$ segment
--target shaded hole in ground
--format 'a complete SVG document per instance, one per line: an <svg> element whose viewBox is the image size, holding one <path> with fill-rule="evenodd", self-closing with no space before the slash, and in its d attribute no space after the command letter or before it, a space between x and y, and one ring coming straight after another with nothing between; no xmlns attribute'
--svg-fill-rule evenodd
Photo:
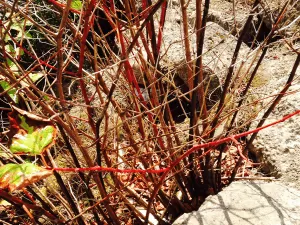
<svg viewBox="0 0 300 225"><path fill-rule="evenodd" d="M258 170L259 173L263 174L264 177L274 177L277 179L281 177L280 173L278 173L278 171L275 165L272 164L268 158L263 152L261 149L257 149L252 143L249 148L248 155L249 159L251 159L256 163L261 163L261 165Z"/></svg>
<svg viewBox="0 0 300 225"><path fill-rule="evenodd" d="M112 19L107 16L103 9L97 8L94 13L95 17L95 21L94 22L93 27L88 34L87 41L86 45L90 52L94 55L94 48L96 48L96 51L101 60L109 61L109 57L112 51L113 53L118 54L120 50L118 44L116 43L117 33L116 29L109 21L110 19L114 22L117 20L122 20L122 23L128 21L125 11L125 5L119 0L114 0L114 6L116 11L116 15L111 15ZM106 1L107 7L110 8L110 1Z"/></svg>
<svg viewBox="0 0 300 225"><path fill-rule="evenodd" d="M218 78L211 70L210 72L204 71L206 78L204 82L204 87L206 94L206 104L207 110L210 110L219 100L221 96L222 89ZM191 102L186 100L184 97L178 98L177 96L177 99L169 104L173 118L175 122L176 123L180 123L184 121L187 117L190 118L191 114ZM178 76L176 78L175 76L175 81L176 87L180 89L181 93L185 94L188 93L189 89L186 83ZM175 97L176 99L176 96L170 96L169 98L171 99ZM186 98L190 99L189 94L187 94ZM201 107L199 104L198 107L199 112Z"/></svg>
<svg viewBox="0 0 300 225"><path fill-rule="evenodd" d="M182 79L181 80L178 76L174 78L174 82L177 88L177 90L172 90L170 95L168 96L167 101L171 101L169 104L170 109L173 119L175 123L179 123L183 122L186 118L190 118L190 112L191 114L190 107L190 102L185 98L189 99L189 95L186 95L186 98L182 97L178 97L182 94L184 94L188 92L188 87ZM168 120L167 116L165 114L165 120Z"/></svg>
<svg viewBox="0 0 300 225"><path fill-rule="evenodd" d="M163 84L166 91L168 88L168 96L166 97L162 95L160 100L164 103L169 102L168 105L170 109L173 119L175 123L180 123L184 122L186 118L190 119L191 113L191 104L190 100L189 89L186 83L179 75L175 75L172 82L175 85ZM209 73L205 70L206 78L205 84L206 94L206 100L207 110L210 110L219 100L221 95L222 89L218 78L211 70ZM145 87L143 84L139 84L141 91L145 94L144 98L149 100L149 96ZM164 105L162 110L164 113L164 117L165 121L169 121L166 105ZM200 106L198 106L198 110L200 111Z"/></svg>
<svg viewBox="0 0 300 225"><path fill-rule="evenodd" d="M266 38L270 33L272 28L264 21L263 16L264 15L258 15L255 20L252 21L252 25L249 30L248 35L245 35L244 39L243 37L243 42L248 46L254 48L255 48L262 43L263 43ZM271 43L280 40L282 37L278 35L276 35L271 38ZM255 41L254 43L253 45L253 41Z"/></svg>

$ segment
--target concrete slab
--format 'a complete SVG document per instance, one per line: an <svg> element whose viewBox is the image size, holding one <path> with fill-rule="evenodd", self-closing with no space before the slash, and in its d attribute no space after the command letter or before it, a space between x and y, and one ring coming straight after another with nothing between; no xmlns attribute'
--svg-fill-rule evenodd
<svg viewBox="0 0 300 225"><path fill-rule="evenodd" d="M199 210L189 214L185 214L178 218L173 224L180 225L300 225L300 191L286 186L277 182L271 182L271 183L256 181L247 182L243 181L235 182L218 194L214 196L209 196Z"/></svg>

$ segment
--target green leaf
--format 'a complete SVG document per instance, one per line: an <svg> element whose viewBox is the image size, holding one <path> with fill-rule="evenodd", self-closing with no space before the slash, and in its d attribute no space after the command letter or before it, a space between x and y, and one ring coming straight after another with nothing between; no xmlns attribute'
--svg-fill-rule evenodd
<svg viewBox="0 0 300 225"><path fill-rule="evenodd" d="M45 169L35 165L31 163L25 163L23 164L7 164L3 166L0 167L0 189L8 188L11 191L17 190L36 182L49 176L52 174L52 170Z"/></svg>
<svg viewBox="0 0 300 225"><path fill-rule="evenodd" d="M19 69L15 63L9 59L7 59L7 63L9 66L11 71L16 72L20 71L19 70Z"/></svg>
<svg viewBox="0 0 300 225"><path fill-rule="evenodd" d="M43 73L38 72L36 73L30 73L29 76L32 81L35 82L41 78L43 77Z"/></svg>
<svg viewBox="0 0 300 225"><path fill-rule="evenodd" d="M26 21L24 24L24 19L23 19L19 21L15 20L13 20L13 23L10 28L11 29L18 31L23 31L26 26L30 26L34 24L33 23L27 20Z"/></svg>
<svg viewBox="0 0 300 225"><path fill-rule="evenodd" d="M31 133L27 133L22 130L13 136L12 141L10 147L11 152L14 153L34 155L40 154L47 149L51 145L54 143L56 134L56 129L55 127L51 125L44 126L46 127L36 129Z"/></svg>
<svg viewBox="0 0 300 225"><path fill-rule="evenodd" d="M28 32L30 31L25 31L25 34L23 30L19 31L21 32L18 32L17 36L14 38L19 41L22 39L20 38L32 39L32 35Z"/></svg>
<svg viewBox="0 0 300 225"><path fill-rule="evenodd" d="M29 125L29 124L26 123L26 120L24 116L19 115L19 117L21 120L20 126L27 131L28 135L29 134L33 133L34 129L34 127Z"/></svg>
<svg viewBox="0 0 300 225"><path fill-rule="evenodd" d="M16 52L13 45L9 44L5 45L5 51L11 55L14 56Z"/></svg>
<svg viewBox="0 0 300 225"><path fill-rule="evenodd" d="M1 200L0 201L0 206L5 206L6 207L11 205L12 204L7 201L3 199Z"/></svg>
<svg viewBox="0 0 300 225"><path fill-rule="evenodd" d="M55 142L57 130L54 124L47 118L42 117L37 115L32 112L25 111L14 106L12 106L13 110L12 112L8 113L8 117L10 124L10 130L7 134L9 141L9 147L10 151L14 154L22 154L33 155L42 154L46 150L50 148Z"/></svg>
<svg viewBox="0 0 300 225"><path fill-rule="evenodd" d="M11 40L11 37L7 34L6 33L4 40L5 44L6 43Z"/></svg>
<svg viewBox="0 0 300 225"><path fill-rule="evenodd" d="M9 67L11 67L15 64L9 59L7 59L7 63Z"/></svg>
<svg viewBox="0 0 300 225"><path fill-rule="evenodd" d="M79 0L73 0L71 4L71 8L72 8L76 10L81 10L82 6L82 2Z"/></svg>
<svg viewBox="0 0 300 225"><path fill-rule="evenodd" d="M19 23L15 22L11 25L10 29L12 29L18 31L22 31L23 29L23 27L22 23Z"/></svg>
<svg viewBox="0 0 300 225"><path fill-rule="evenodd" d="M18 91L14 88L11 88L7 93L10 97L15 103L18 103L18 97L16 93ZM4 91L10 88L10 84L8 82L4 81L0 81L0 85L3 89Z"/></svg>
<svg viewBox="0 0 300 225"><path fill-rule="evenodd" d="M32 39L33 38L29 31L27 31L26 30L25 35L27 39Z"/></svg>
<svg viewBox="0 0 300 225"><path fill-rule="evenodd" d="M11 54L15 53L14 46L10 44L6 44L8 45L5 45L5 49L7 52L8 50L10 54Z"/></svg>
<svg viewBox="0 0 300 225"><path fill-rule="evenodd" d="M30 31L25 31L27 26L29 26L34 25L31 22L26 20L26 22L24 22L24 20L19 21L15 20L13 20L13 23L10 28L12 30L18 31L17 36L14 38L19 41L21 38L25 38L30 39L32 38L32 35L28 32Z"/></svg>
<svg viewBox="0 0 300 225"><path fill-rule="evenodd" d="M18 47L14 50L16 51L16 55L20 56L24 55L24 50L19 47Z"/></svg>
<svg viewBox="0 0 300 225"><path fill-rule="evenodd" d="M21 56L23 51L24 50L22 50L18 48L17 49L17 53L16 51L16 50L13 45L8 44L6 45L5 46L5 51L11 55L13 57L15 57L18 52L19 55L19 52ZM8 58L7 57L6 61L8 65L12 71L19 71L18 67L16 65L13 61Z"/></svg>

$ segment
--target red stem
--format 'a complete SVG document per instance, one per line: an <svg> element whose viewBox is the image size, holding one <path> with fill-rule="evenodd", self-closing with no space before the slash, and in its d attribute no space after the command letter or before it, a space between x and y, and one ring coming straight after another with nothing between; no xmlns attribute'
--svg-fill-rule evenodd
<svg viewBox="0 0 300 225"><path fill-rule="evenodd" d="M161 7L162 8L160 20L159 27L157 42L157 52L159 55L162 40L163 26L164 28L166 14L167 6L167 2L164 2Z"/></svg>
<svg viewBox="0 0 300 225"><path fill-rule="evenodd" d="M86 168L48 168L48 169L57 171L66 172L85 172L89 171L100 172L106 172L129 173L139 173L143 174L148 173L165 173L161 177L159 184L155 188L154 193L153 191L153 196L156 195L159 188L168 173L172 169L183 159L192 153L198 150L203 148L207 148L211 149L221 144L225 143L234 139L238 139L242 137L246 136L250 134L259 132L259 131L275 125L279 123L283 122L292 117L298 114L300 114L300 110L298 110L286 116L281 119L274 122L258 128L245 132L227 137L222 139L207 143L196 145L192 147L174 161L169 167L161 169L155 170L157 169L124 169L110 168L97 166ZM200 158L205 156L210 150L208 150L199 157Z"/></svg>
<svg viewBox="0 0 300 225"><path fill-rule="evenodd" d="M80 78L79 80L80 88L85 102L88 106L90 104L90 100L88 96L84 82L82 78L82 72L84 63L85 55L86 41L88 34L89 31L92 25L95 18L92 14L92 10L94 9L96 5L96 1L95 0L91 0L86 11L85 12L84 19L84 23L83 34L81 38L80 45L80 52L79 65L77 75L78 78ZM94 133L96 133L95 126L95 124L92 118L93 113L92 109L88 107L87 110L88 115L89 123ZM91 22L90 20L91 17Z"/></svg>
<svg viewBox="0 0 300 225"><path fill-rule="evenodd" d="M208 153L211 151L212 147L214 147L232 140L233 139L237 139L246 136L250 134L259 132L259 131L275 125L288 119L298 114L300 114L300 110L298 110L293 113L289 114L281 119L274 122L258 128L245 132L228 137L215 141L207 143L194 146L188 150L173 162L167 169L160 177L161 177L158 184L155 187L149 200L147 209L146 218L146 223L148 219L152 203L154 199L161 187L166 177L171 170L184 158L188 156L192 153L200 149L210 149L202 154L199 158L199 159L203 157Z"/></svg>
<svg viewBox="0 0 300 225"><path fill-rule="evenodd" d="M63 10L66 6L67 5L57 2L59 1L53 0L48 0L49 3L51 3L56 6L62 9ZM81 12L72 8L70 8L70 11L75 13L80 14Z"/></svg>
<svg viewBox="0 0 300 225"><path fill-rule="evenodd" d="M143 97L139 86L135 76L133 72L133 70L128 60L128 57L125 44L123 35L121 29L120 23L117 22L118 34L119 41L121 46L122 54L122 56L125 60L124 64L126 76L129 83L129 84L133 86L133 91L132 89L133 94L135 94L134 91L136 90L138 98L139 98L142 103L142 104L146 106L147 104ZM159 133L156 126L155 126L153 118L151 114L149 113L147 113L148 118L153 125L154 135L158 136L158 132ZM159 144L162 149L165 149L163 142L161 138L158 138L158 140ZM141 128L142 124L139 120L139 125Z"/></svg>

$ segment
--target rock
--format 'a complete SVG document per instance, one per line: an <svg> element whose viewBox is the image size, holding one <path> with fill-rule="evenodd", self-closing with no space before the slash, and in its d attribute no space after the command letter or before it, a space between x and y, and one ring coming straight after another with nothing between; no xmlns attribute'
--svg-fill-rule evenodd
<svg viewBox="0 0 300 225"><path fill-rule="evenodd" d="M265 163L261 168L264 173L281 179L283 183L290 185L300 186L300 155L299 157L300 145L299 139L300 129L299 115L284 122L268 128L259 132L257 136L249 150L256 156L257 160ZM283 45L278 45L269 49L269 50L265 58L265 63L261 67L257 75L259 79L255 83L252 88L252 93L259 96L263 100L266 96L275 96L281 91L285 85L297 56L295 53L291 52ZM289 90L290 94L283 97L281 101L265 122L266 125L280 119L289 114L292 113L300 108L300 104L299 100L300 96L299 91L300 86L299 81L296 79L292 82L292 85ZM264 111L259 113L256 120L252 124L251 129L254 129L270 103L273 98L271 97L267 97L262 103L264 107L266 107ZM296 72L296 78L300 75L300 69L298 68Z"/></svg>
<svg viewBox="0 0 300 225"><path fill-rule="evenodd" d="M208 17L208 21L216 23L229 32L234 35L238 35L244 24L252 7L254 1L252 1L212 0L210 6ZM253 20L253 26L249 30L248 35L244 39L245 43L251 44L258 28L260 25L261 21L263 22L262 29L257 38L257 41L261 42L266 36L272 28L272 25L284 6L286 2L285 0L276 0L272 1L261 1L255 13ZM297 0L292 0L288 6L286 13L281 20L278 26L280 30L279 34L281 38L288 37L293 37L300 25L299 15L300 11L300 2ZM195 10L194 2L191 2L187 12L192 26L195 20Z"/></svg>
<svg viewBox="0 0 300 225"><path fill-rule="evenodd" d="M227 31L217 24L212 22L208 22L205 35L203 57L203 65L207 67L221 79L224 77L231 62L232 57L236 46L237 39ZM180 34L181 30L180 25L171 23L173 21L166 21L164 32L164 45L163 52L164 54L162 60L163 60L162 67L168 67L171 71L173 67L179 75L183 80L187 80L186 71L182 69L185 64L185 49L184 44L180 35L173 35L176 34ZM242 44L241 49L239 53L238 61L244 60L249 52L250 49L245 45L247 44ZM195 33L193 33L193 30L190 30L191 35L190 38L190 43L192 52L196 53L196 40ZM194 59L197 57L193 54L192 58Z"/></svg>
<svg viewBox="0 0 300 225"><path fill-rule="evenodd" d="M173 224L178 225L243 225L300 225L300 191L286 186L277 182L272 182L270 183L258 181L253 181L251 182L234 182L218 194L214 196L209 196L199 209L199 210L192 213L187 213L178 218Z"/></svg>
<svg viewBox="0 0 300 225"><path fill-rule="evenodd" d="M224 29L232 33L232 34L236 34L238 30L240 30L242 27L248 16L248 11L249 13L251 9L251 5L247 4L243 1L235 1L235 5L233 5L233 3L229 1L219 0L213 0L211 2L209 11L208 18L209 21L217 23L219 25Z"/></svg>
<svg viewBox="0 0 300 225"><path fill-rule="evenodd" d="M217 24L212 22L208 22L205 35L203 57L204 75L209 81L207 100L208 104L208 109L212 108L219 99L221 95L221 86L222 80L224 81L236 47L237 39L227 31ZM180 24L174 23L171 18L167 18L164 30L164 44L162 50L162 56L161 67L166 68L170 71L175 71L171 74L175 74L175 79L177 76L187 84L188 76L188 68L185 59L185 47L182 40ZM242 61L246 60L247 56L250 51L249 47L245 44L242 44L235 68L239 66ZM194 30L190 30L190 44L192 51L190 51L196 53L196 39ZM195 54L191 56L193 60L197 57ZM173 12L174 16L175 12Z"/></svg>
<svg viewBox="0 0 300 225"><path fill-rule="evenodd" d="M280 33L279 34L283 37L291 37L295 35L299 29L300 25L300 16L299 18L300 10L300 4L299 0L293 0L291 1L290 1L287 7L287 11L286 12L280 21L278 26L280 29L279 28ZM267 2L263 2L263 6L264 18L263 20L266 26L270 29L272 28L272 24L274 21L279 15L286 2L285 0L274 0ZM298 37L299 39L299 35L298 33Z"/></svg>
<svg viewBox="0 0 300 225"><path fill-rule="evenodd" d="M299 187L300 183L300 144L299 140L300 132L300 125L299 116L295 116L284 122L264 130L260 131L250 150L258 157L259 161L267 162L268 167L263 168L264 172L280 177L283 182L288 183L293 183ZM280 119L286 115L292 113L300 108L300 102L299 100L300 96L299 91L295 93L284 97L266 121L265 125ZM296 91L300 89L300 84L296 84L290 88L290 91Z"/></svg>

